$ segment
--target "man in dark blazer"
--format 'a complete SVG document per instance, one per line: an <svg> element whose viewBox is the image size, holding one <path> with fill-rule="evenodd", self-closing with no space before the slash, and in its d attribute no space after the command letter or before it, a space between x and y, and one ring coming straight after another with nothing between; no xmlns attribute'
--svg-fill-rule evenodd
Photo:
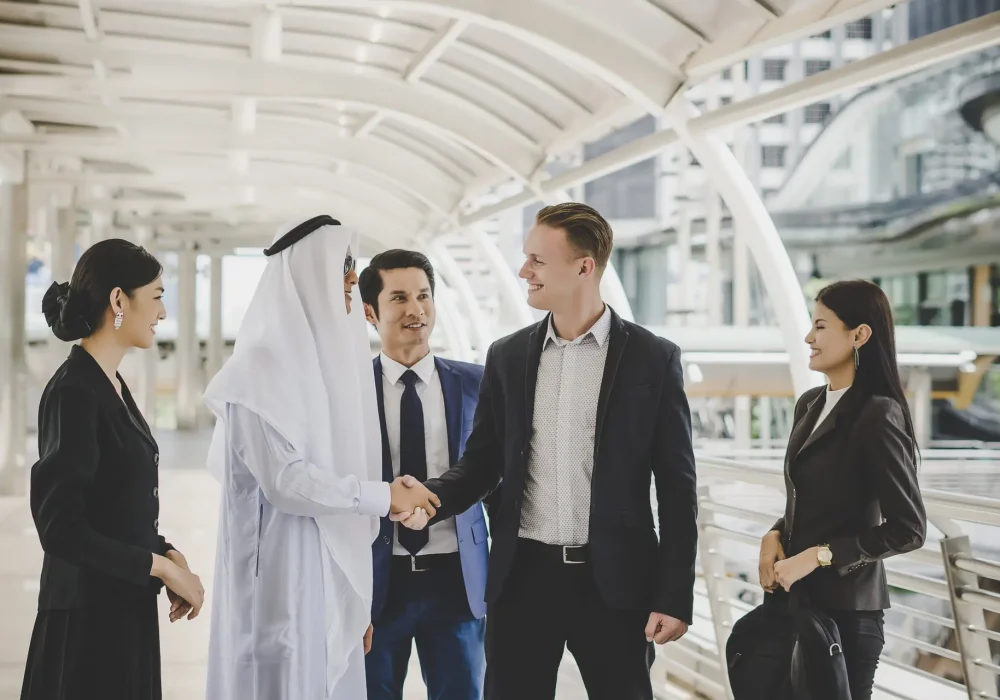
<svg viewBox="0 0 1000 700"><path fill-rule="evenodd" d="M366 656L368 700L401 700L407 665L415 639L430 698L437 700L479 700L482 696L485 662L484 643L486 606L484 600L488 559L488 534L482 506L477 499L460 512L453 512L446 520L419 531L396 527L385 517L373 547L374 575L372 651ZM433 267L424 255L412 251L392 250L376 255L360 277L359 286L367 318L379 331L383 352L373 361L382 435L384 480L390 482L402 474L422 481L445 472L461 455L472 427L483 366L433 357L429 343L435 320Z"/></svg>
<svg viewBox="0 0 1000 700"><path fill-rule="evenodd" d="M519 275L528 281L529 304L551 312L543 321L496 342L489 350L473 429L463 457L448 473L425 483L442 500L435 519L450 517L503 486L499 504L490 505L492 544L488 588L486 700L537 700L554 697L558 667L566 647L575 657L591 700L633 700L653 698L649 675L654 644L680 639L691 622L697 534L696 483L688 402L684 392L679 348L620 317L600 299L599 283L612 249L612 229L596 210L581 204L570 203L542 208L524 244L526 260ZM657 514L651 510L650 482L655 481Z"/></svg>

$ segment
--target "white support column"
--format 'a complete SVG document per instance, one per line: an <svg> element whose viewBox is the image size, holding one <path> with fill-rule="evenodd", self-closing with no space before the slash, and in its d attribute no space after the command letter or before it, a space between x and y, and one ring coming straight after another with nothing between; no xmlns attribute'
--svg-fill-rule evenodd
<svg viewBox="0 0 1000 700"><path fill-rule="evenodd" d="M771 447L772 431L771 433L772 419L772 407L771 398L767 396L760 396L758 399L758 413L760 432L760 447L766 449Z"/></svg>
<svg viewBox="0 0 1000 700"><path fill-rule="evenodd" d="M210 381L220 369L223 363L223 349L224 345L222 319L223 307L223 257L219 254L213 254L211 258L210 277L210 330L207 347L207 367L206 380Z"/></svg>
<svg viewBox="0 0 1000 700"><path fill-rule="evenodd" d="M27 185L0 185L0 375L3 379L0 383L0 495L24 496L27 492L28 472L26 462L27 430L27 386L28 374L26 358L25 306L27 254L28 200Z"/></svg>
<svg viewBox="0 0 1000 700"><path fill-rule="evenodd" d="M197 337L196 314L196 253L189 246L178 253L178 302L177 337L175 355L176 379L176 421L178 430L192 430L197 427L198 407L198 386L199 346Z"/></svg>
<svg viewBox="0 0 1000 700"><path fill-rule="evenodd" d="M471 354L471 361L481 363L485 361L486 354L493 339L486 323L483 311L478 305L474 292L468 280L455 260L447 246L440 238L436 238L430 245L430 250L435 268L440 272L449 287L455 292L466 312L468 321L472 328L475 352Z"/></svg>
<svg viewBox="0 0 1000 700"><path fill-rule="evenodd" d="M723 325L723 307L721 253L721 247L720 243L722 214L721 199L713 188L709 190L706 214L706 262L708 269L708 288L706 296L706 308L708 324L711 328Z"/></svg>
<svg viewBox="0 0 1000 700"><path fill-rule="evenodd" d="M923 451L929 447L932 431L932 380L929 370L922 368L915 368L910 371L907 383L907 388L910 394L909 400L914 432L918 447Z"/></svg>
<svg viewBox="0 0 1000 700"><path fill-rule="evenodd" d="M810 326L809 313L792 264L772 220L750 181L729 148L719 137L707 133L694 136L687 127L687 120L699 113L690 103L683 102L678 105L675 127L678 134L706 170L747 238L747 245L761 273L770 300L774 307L782 329L785 345L790 357L790 369L795 393L799 395L809 388L821 384L821 378L809 369L807 347L802 341Z"/></svg>
<svg viewBox="0 0 1000 700"><path fill-rule="evenodd" d="M69 282L72 276L75 262L76 230L75 209L63 207L57 210L55 216L51 217L52 209L47 210L50 216L47 220L47 231L51 248L50 267L53 280L60 283ZM70 343L66 343L49 334L47 338L48 346L48 363L50 367L48 374L53 374L66 358L69 351Z"/></svg>

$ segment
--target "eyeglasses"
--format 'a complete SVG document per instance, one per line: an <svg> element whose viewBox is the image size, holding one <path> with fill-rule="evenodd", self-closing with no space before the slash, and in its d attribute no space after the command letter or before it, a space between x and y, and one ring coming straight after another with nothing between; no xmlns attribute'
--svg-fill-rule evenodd
<svg viewBox="0 0 1000 700"><path fill-rule="evenodd" d="M348 253L345 259L344 264L344 274L345 278L352 271L356 269L356 261L350 253Z"/></svg>

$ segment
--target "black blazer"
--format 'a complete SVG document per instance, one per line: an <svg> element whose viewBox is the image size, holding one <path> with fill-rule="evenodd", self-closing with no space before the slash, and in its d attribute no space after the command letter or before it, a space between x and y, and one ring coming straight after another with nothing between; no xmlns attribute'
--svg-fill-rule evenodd
<svg viewBox="0 0 1000 700"><path fill-rule="evenodd" d="M153 553L164 554L172 548L158 533L158 447L123 381L124 403L94 358L80 346L73 346L69 356L46 386L40 402L38 435L40 460L31 468L30 507L44 553L38 609L63 609L112 604L141 595L157 594L163 582L150 576Z"/></svg>
<svg viewBox="0 0 1000 700"><path fill-rule="evenodd" d="M918 483L912 442L905 431L904 412L895 400L882 396L866 396L857 387L847 390L825 421L812 431L824 405L826 387L816 387L803 394L795 407L795 418L785 460L786 507L784 516L773 527L781 533L786 555L792 556L815 545L829 544L833 555L832 566L818 569L800 582L816 607L832 610L878 610L890 607L885 573L882 559L921 548L926 535L926 515Z"/></svg>
<svg viewBox="0 0 1000 700"><path fill-rule="evenodd" d="M691 623L697 535L696 481L689 407L684 391L680 352L675 345L612 313L608 352L599 397L590 514L590 553L595 581L607 604L618 609L656 611ZM488 353L473 428L461 460L440 478L426 483L442 499L437 518L455 516L503 485L499 505L490 508L492 542L486 597L491 604L500 596L514 560L518 539L538 367L549 318L494 343ZM658 503L659 539L654 528L650 489L654 477Z"/></svg>

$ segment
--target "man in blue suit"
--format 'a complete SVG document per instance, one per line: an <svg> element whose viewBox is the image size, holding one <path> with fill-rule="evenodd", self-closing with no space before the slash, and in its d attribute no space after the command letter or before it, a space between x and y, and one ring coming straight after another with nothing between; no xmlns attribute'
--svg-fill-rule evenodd
<svg viewBox="0 0 1000 700"><path fill-rule="evenodd" d="M482 505L477 503L463 513L419 531L396 527L385 517L373 546L374 584L372 615L374 630L371 651L366 657L368 700L400 700L414 639L429 700L481 700L485 673L485 588L488 560L488 534ZM421 482L444 473L462 454L473 424L483 366L435 358L428 344L435 320L433 267L423 254L402 250L390 250L375 256L360 277L359 287L367 319L378 329L383 352L373 361L383 446L383 479L389 482L401 475L410 475Z"/></svg>

